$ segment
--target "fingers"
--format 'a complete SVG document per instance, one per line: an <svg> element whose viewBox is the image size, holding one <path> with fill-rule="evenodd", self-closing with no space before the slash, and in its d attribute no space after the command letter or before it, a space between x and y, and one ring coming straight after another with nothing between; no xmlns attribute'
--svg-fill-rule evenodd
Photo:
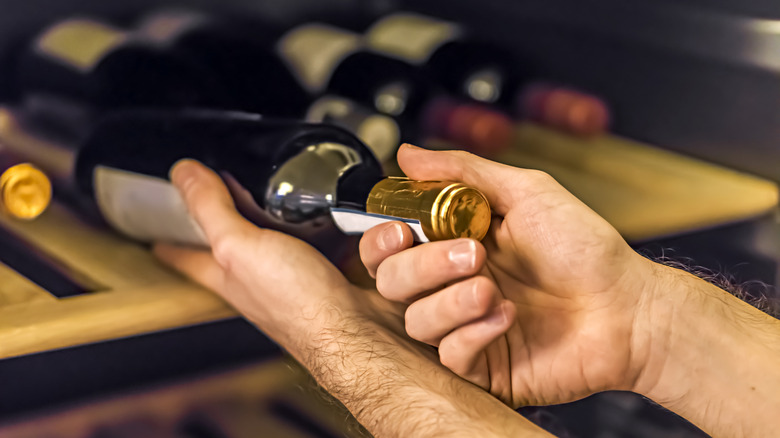
<svg viewBox="0 0 780 438"><path fill-rule="evenodd" d="M477 274L481 269L485 261L486 256L484 248L480 243L472 239L456 239L443 241L427 243L390 256L380 263L376 272L376 285L378 290L385 298L395 301L408 302L416 298L421 294L432 289L437 289L450 282Z"/></svg>
<svg viewBox="0 0 780 438"><path fill-rule="evenodd" d="M552 184L559 187L549 175L536 170L522 169L494 162L463 151L434 151L421 148L405 143L399 150L397 157L400 167L410 179L425 180L450 180L459 181L478 189L487 197L492 209L501 216L505 216L518 199L529 192L537 192Z"/></svg>
<svg viewBox="0 0 780 438"><path fill-rule="evenodd" d="M405 314L406 332L411 338L434 346L438 346L442 338L454 330L486 316L503 300L496 284L485 277L478 276L457 283L412 303L407 309Z"/></svg>
<svg viewBox="0 0 780 438"><path fill-rule="evenodd" d="M484 366L484 350L493 342L509 330L515 319L516 311L514 304L505 299L485 317L479 320L458 328L443 338L439 345L439 354L441 363L455 373L468 380L479 379L480 371Z"/></svg>
<svg viewBox="0 0 780 438"><path fill-rule="evenodd" d="M153 250L154 255L164 263L199 283L205 287L214 291L219 291L224 280L224 271L217 263L210 252L206 250L201 250L173 245L159 243L154 245Z"/></svg>
<svg viewBox="0 0 780 438"><path fill-rule="evenodd" d="M236 210L231 196L227 188L219 176L214 172L195 160L187 159L178 161L172 168L170 174L171 180L174 185L180 191L190 213L204 231L212 248L217 247L216 243L228 236L246 227L248 223Z"/></svg>
<svg viewBox="0 0 780 438"><path fill-rule="evenodd" d="M378 225L370 229L364 233L360 240L359 249L361 260L371 277L375 279L377 269L380 263L390 256L402 250L409 248L413 245L413 237L411 231L408 226L400 222L392 222Z"/></svg>

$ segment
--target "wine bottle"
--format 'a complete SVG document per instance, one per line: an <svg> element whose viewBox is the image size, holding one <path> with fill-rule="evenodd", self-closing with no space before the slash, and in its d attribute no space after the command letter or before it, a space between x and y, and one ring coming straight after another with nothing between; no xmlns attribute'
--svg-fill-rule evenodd
<svg viewBox="0 0 780 438"><path fill-rule="evenodd" d="M611 116L609 108L603 100L593 95L570 88L543 82L533 82L524 88L518 99L518 109L523 117L581 137L592 137L604 133L609 127Z"/></svg>
<svg viewBox="0 0 780 438"><path fill-rule="evenodd" d="M122 233L142 241L164 240L197 245L206 245L204 235L188 214L178 192L166 181L169 168L181 158L194 158L216 170L229 188L238 209L246 218L262 226L281 230L305 239L327 254L334 241L334 223L346 233L357 233L376 223L401 218L411 225L418 240L484 236L490 221L489 204L478 191L458 184L387 180L383 178L380 166L369 150L353 135L338 127L285 120L264 119L255 114L198 110L172 112L149 110L117 112L103 119L80 147L71 167L72 178L82 195L93 199L107 222ZM0 124L11 127L0 131L1 139L23 151L35 144L28 133L20 132L13 123ZM5 110L0 116L11 118L12 114ZM40 142L31 149L42 148Z"/></svg>
<svg viewBox="0 0 780 438"><path fill-rule="evenodd" d="M423 68L451 93L469 98L482 103L499 105L509 109L513 103L519 86L524 80L512 62L512 54L496 45L478 39L461 25L432 17L408 12L398 12L382 18L369 27L365 33L367 43L372 49L403 60Z"/></svg>
<svg viewBox="0 0 780 438"><path fill-rule="evenodd" d="M222 103L225 96L218 83L202 68L179 56L163 53L152 44L135 37L132 33L94 19L84 18L71 18L56 22L39 33L16 58L16 81L23 97L51 100L51 108L61 108L56 117L67 118L70 107L88 107L97 113L109 109L144 106L175 107L194 105L209 105Z"/></svg>
<svg viewBox="0 0 780 438"><path fill-rule="evenodd" d="M312 122L323 122L337 125L352 131L371 148L382 162L394 156L394 152L400 143L399 127L391 118L381 115L345 98L333 95L318 96L305 89L274 50L274 44L283 31L279 26L259 21L255 18L244 18L209 15L192 10L180 9L165 9L151 13L141 19L135 30L137 36L153 42L164 52L177 54L207 68L223 85L231 97L230 109L263 114L267 116L303 119Z"/></svg>
<svg viewBox="0 0 780 438"><path fill-rule="evenodd" d="M605 102L597 97L562 85L556 85L539 81L529 67L517 68L513 54L497 45L478 38L462 25L428 16L407 12L401 12L386 16L369 27L365 34L368 45L374 49L421 67L434 77L450 92L484 103L495 104L522 118L527 118L579 136L591 136L607 131L610 119L610 112Z"/></svg>
<svg viewBox="0 0 780 438"><path fill-rule="evenodd" d="M347 97L397 119L402 128L402 132L411 136L405 140L416 140L433 134L477 150L501 148L510 140L511 122L502 114L483 107L477 108L470 104L469 117L462 117L454 130L450 121L451 117L463 103L450 95L420 69L402 60L389 57L369 49L360 35L325 24L311 23L293 28L284 34L277 44L278 52L310 93L321 93L328 90Z"/></svg>

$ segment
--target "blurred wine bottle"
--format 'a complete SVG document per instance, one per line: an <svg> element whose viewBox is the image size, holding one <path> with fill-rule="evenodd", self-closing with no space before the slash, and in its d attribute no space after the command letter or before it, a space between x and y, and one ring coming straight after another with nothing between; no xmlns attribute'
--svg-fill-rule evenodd
<svg viewBox="0 0 780 438"><path fill-rule="evenodd" d="M161 52L156 46L136 37L132 33L95 19L85 18L70 18L56 22L37 34L15 58L15 84L22 99L31 110L45 119L80 134L88 130L91 122L107 110L142 106L169 107L224 104L226 95L217 82L204 69L182 57Z"/></svg>
<svg viewBox="0 0 780 438"><path fill-rule="evenodd" d="M567 87L543 82L535 82L527 85L519 96L517 105L520 115L527 119L535 121L581 137L592 137L602 134L608 130L611 118L610 110L605 102L596 96Z"/></svg>
<svg viewBox="0 0 780 438"><path fill-rule="evenodd" d="M153 42L163 51L185 57L211 71L230 95L231 109L262 114L266 116L302 119L312 122L324 122L338 125L354 133L369 146L381 162L393 158L400 141L399 127L394 120L347 99L331 95L320 96L305 89L274 50L274 43L284 31L277 26L261 22L256 18L218 16L185 9L163 9L148 14L141 19L135 31L137 36Z"/></svg>
<svg viewBox="0 0 780 438"><path fill-rule="evenodd" d="M603 133L609 128L610 112L605 102L596 96L564 86L541 82L529 66L524 65L518 66L517 57L495 44L478 38L475 34L459 24L428 16L407 12L400 12L383 17L368 28L365 34L367 44L373 49L421 67L453 93L487 104L494 104L522 118L527 118L573 134L586 137Z"/></svg>
<svg viewBox="0 0 780 438"><path fill-rule="evenodd" d="M10 153L2 142L0 142L0 211L15 218L29 220L37 217L44 212L51 202L52 192L51 183L48 177L40 170L30 163L21 162Z"/></svg>
<svg viewBox="0 0 780 438"><path fill-rule="evenodd" d="M466 97L482 103L499 105L506 109L510 108L518 91L518 86L527 79L521 76L514 64L512 54L493 44L479 40L464 27L456 23L414 13L400 12L381 18L365 31L366 43L372 48L388 55L397 57L424 69L449 91L454 94Z"/></svg>
<svg viewBox="0 0 780 438"><path fill-rule="evenodd" d="M346 233L360 233L375 223L395 218L381 215L391 212L409 223L422 241L461 237L483 238L490 223L490 207L479 191L454 183L408 182L397 196L390 192L377 159L354 135L338 127L287 120L274 120L247 113L201 110L176 111L136 110L115 113L103 119L80 146L66 169L60 162L38 165L51 165L62 180L70 179L84 198L93 199L105 220L121 233L141 241L166 241L197 245L207 244L203 233L190 217L177 191L166 179L173 163L185 158L195 159L216 170L228 186L238 209L246 218L261 226L280 230L307 240L328 256L341 247L333 222ZM12 111L5 109L0 114L0 139L21 154L47 156L64 150L40 140L22 129Z"/></svg>
<svg viewBox="0 0 780 438"><path fill-rule="evenodd" d="M367 47L362 36L350 31L319 23L311 23L296 27L286 32L278 42L277 50L309 93L322 93L329 90L371 107L398 120L407 141L415 141L430 136L437 136L479 152L500 149L507 145L511 132L511 123L507 117L496 111L460 100L448 93L421 69L402 60L386 56Z"/></svg>

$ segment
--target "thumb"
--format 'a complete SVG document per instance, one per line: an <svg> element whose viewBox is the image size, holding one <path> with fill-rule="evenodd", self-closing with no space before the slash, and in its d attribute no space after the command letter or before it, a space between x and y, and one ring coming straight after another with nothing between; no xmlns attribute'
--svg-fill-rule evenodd
<svg viewBox="0 0 780 438"><path fill-rule="evenodd" d="M541 171L518 168L494 162L463 151L436 151L424 149L408 144L403 144L399 150L397 158L400 167L409 178L419 180L449 180L462 182L479 190L486 196L494 212L504 217L518 201L533 193L538 193L541 188L538 184L541 175L551 182L555 181Z"/></svg>

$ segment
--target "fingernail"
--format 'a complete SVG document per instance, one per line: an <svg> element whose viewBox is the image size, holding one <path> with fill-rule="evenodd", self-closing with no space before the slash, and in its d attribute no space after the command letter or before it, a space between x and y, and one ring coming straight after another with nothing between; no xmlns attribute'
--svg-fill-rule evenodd
<svg viewBox="0 0 780 438"><path fill-rule="evenodd" d="M191 161L192 160L180 160L172 166L170 173L170 181L176 186L183 189L191 183L196 178L196 173Z"/></svg>
<svg viewBox="0 0 780 438"><path fill-rule="evenodd" d="M381 250L392 250L399 247L403 240L403 231L400 224L394 223L382 231L378 237L378 245Z"/></svg>
<svg viewBox="0 0 780 438"><path fill-rule="evenodd" d="M422 148L417 146L409 143L403 143L402 146L410 149L424 149Z"/></svg>
<svg viewBox="0 0 780 438"><path fill-rule="evenodd" d="M476 263L476 247L473 240L464 240L450 249L448 256L450 261L461 270L470 270L474 268Z"/></svg>
<svg viewBox="0 0 780 438"><path fill-rule="evenodd" d="M484 324L491 326L502 326L506 323L507 319L507 311L504 305L500 304L498 307L497 311L494 310L491 315L484 320Z"/></svg>

